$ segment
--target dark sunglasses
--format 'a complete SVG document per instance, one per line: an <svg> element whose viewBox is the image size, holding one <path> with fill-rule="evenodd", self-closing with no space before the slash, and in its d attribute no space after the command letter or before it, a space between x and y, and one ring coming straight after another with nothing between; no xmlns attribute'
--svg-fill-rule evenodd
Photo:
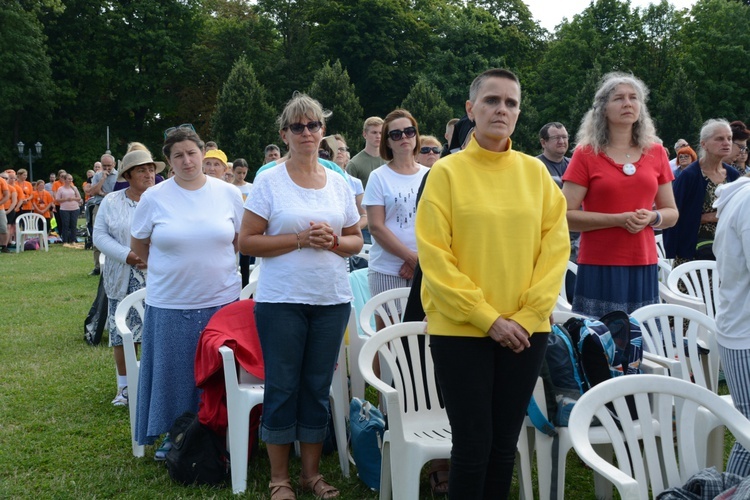
<svg viewBox="0 0 750 500"><path fill-rule="evenodd" d="M396 141L401 140L404 135L408 138L412 138L415 137L417 132L415 126L411 126L401 130L393 130L387 133L390 139Z"/></svg>
<svg viewBox="0 0 750 500"><path fill-rule="evenodd" d="M323 159L330 160L330 156L329 152L324 149L320 149L318 154L319 156L319 158Z"/></svg>
<svg viewBox="0 0 750 500"><path fill-rule="evenodd" d="M424 146L426 147L421 147L419 151L420 151L421 154L427 154L431 152L435 154L439 154L441 150L441 148L437 147L430 147Z"/></svg>
<svg viewBox="0 0 750 500"><path fill-rule="evenodd" d="M282 129L285 130L289 129L293 134L298 135L302 134L305 128L312 133L314 133L321 129L323 123L319 121L311 121L306 124L298 123L292 123Z"/></svg>
<svg viewBox="0 0 750 500"><path fill-rule="evenodd" d="M179 129L185 128L188 129L192 130L193 132L197 132L192 124L186 123L175 127L171 127L164 130L164 137L165 139L172 133Z"/></svg>

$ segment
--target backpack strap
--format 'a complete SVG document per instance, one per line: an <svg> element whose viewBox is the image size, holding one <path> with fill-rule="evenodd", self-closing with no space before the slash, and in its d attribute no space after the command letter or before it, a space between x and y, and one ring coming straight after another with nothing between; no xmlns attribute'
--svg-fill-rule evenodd
<svg viewBox="0 0 750 500"><path fill-rule="evenodd" d="M555 427L544 415L537 404L533 395L532 395L527 408L527 414L535 427L537 429L549 436L555 437L557 434Z"/></svg>

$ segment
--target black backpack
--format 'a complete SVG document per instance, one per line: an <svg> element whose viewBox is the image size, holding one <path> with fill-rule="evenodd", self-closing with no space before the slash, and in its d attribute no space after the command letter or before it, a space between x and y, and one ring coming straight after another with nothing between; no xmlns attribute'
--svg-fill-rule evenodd
<svg viewBox="0 0 750 500"><path fill-rule="evenodd" d="M170 430L170 438L172 442L172 447L167 454L166 463L170 477L175 481L188 485L216 485L224 482L227 477L228 460L224 439L215 434L212 430L200 423L198 416L190 412L185 412L182 416L178 417Z"/></svg>

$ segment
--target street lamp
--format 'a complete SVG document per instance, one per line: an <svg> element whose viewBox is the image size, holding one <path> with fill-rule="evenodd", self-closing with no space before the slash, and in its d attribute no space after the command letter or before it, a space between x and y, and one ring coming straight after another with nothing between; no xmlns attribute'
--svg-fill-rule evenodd
<svg viewBox="0 0 750 500"><path fill-rule="evenodd" d="M29 182L33 181L33 161L42 157L42 144L38 142L33 145L36 152L35 153L30 146L28 150L29 172ZM28 157L24 153L25 144L23 142L19 142L17 145L19 157L24 158Z"/></svg>

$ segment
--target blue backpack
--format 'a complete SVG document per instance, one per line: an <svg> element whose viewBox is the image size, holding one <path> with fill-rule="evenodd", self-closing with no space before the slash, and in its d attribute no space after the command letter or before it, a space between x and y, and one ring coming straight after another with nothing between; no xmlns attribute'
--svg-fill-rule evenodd
<svg viewBox="0 0 750 500"><path fill-rule="evenodd" d="M545 419L532 396L527 413L536 427L549 435L556 435L555 426L567 426L570 414L575 403L587 389L613 377L640 373L642 357L642 337L640 323L620 310L606 314L600 320L572 318L563 325L554 324L549 337L542 373L547 397L546 406L549 419Z"/></svg>

